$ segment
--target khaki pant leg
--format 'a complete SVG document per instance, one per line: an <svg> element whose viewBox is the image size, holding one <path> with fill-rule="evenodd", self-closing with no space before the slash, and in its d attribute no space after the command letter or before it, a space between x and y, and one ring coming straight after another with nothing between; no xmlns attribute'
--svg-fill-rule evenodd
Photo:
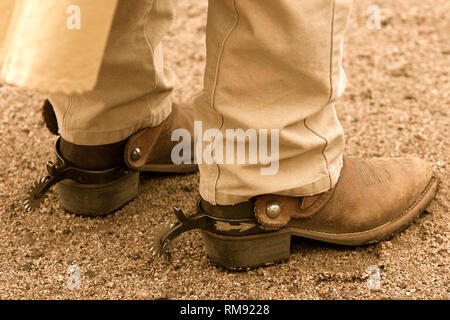
<svg viewBox="0 0 450 320"><path fill-rule="evenodd" d="M221 132L215 139L226 136L226 129L279 129L279 169L275 175L261 175L262 163L252 164L200 164L200 192L202 197L213 204L229 205L244 201L254 196L264 194L277 194L293 196L301 196L315 194L328 190L336 184L341 170L344 145L343 131L336 114L334 102L342 93L345 87L346 78L341 66L344 35L351 9L352 0L307 0L303 1L281 0L210 0L207 31L207 62L204 93L197 99L195 107L196 118L201 119L203 132L208 129L216 129ZM204 141L203 152L212 142ZM226 145L226 137L221 144Z"/></svg>
<svg viewBox="0 0 450 320"><path fill-rule="evenodd" d="M6 46L7 40L6 40L10 26L13 22L13 15L15 7L15 0L4 0L0 2L0 70L6 53Z"/></svg>
<svg viewBox="0 0 450 320"><path fill-rule="evenodd" d="M163 51L161 41L171 24L173 18L173 14L177 1L173 0L120 0L118 4L96 86L92 91L79 95L50 95L50 100L54 106L61 134L63 138L73 143L83 145L97 145L113 143L125 139L141 128L157 126L170 114L172 106L172 91L176 78L173 72L164 67Z"/></svg>
<svg viewBox="0 0 450 320"><path fill-rule="evenodd" d="M33 90L45 93L61 93L72 94L85 92L92 89L95 85L118 0L99 0L95 1L87 0L2 0L0 6L0 76L5 83L29 88Z"/></svg>

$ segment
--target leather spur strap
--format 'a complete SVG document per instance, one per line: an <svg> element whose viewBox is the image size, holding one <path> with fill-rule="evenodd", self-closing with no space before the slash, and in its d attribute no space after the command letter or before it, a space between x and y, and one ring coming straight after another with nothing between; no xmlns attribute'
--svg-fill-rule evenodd
<svg viewBox="0 0 450 320"><path fill-rule="evenodd" d="M163 124L152 128L147 128L139 131L130 137L126 145L125 150L125 155L124 155L127 166L135 170L139 170L145 163L152 150L156 144L164 128Z"/></svg>
<svg viewBox="0 0 450 320"><path fill-rule="evenodd" d="M293 197L269 194L257 197L255 202L254 211L256 219L265 230L277 230L287 226L292 218L299 219L312 217L324 207L334 194L335 188L317 195L302 197Z"/></svg>

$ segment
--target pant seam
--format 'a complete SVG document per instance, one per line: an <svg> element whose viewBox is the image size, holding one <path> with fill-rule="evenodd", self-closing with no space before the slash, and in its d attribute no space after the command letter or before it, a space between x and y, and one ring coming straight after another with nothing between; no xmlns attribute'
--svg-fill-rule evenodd
<svg viewBox="0 0 450 320"><path fill-rule="evenodd" d="M152 45L147 32L146 27L149 22L149 19L154 7L155 0L151 0L150 3L150 7L146 15L143 27L144 38L151 52L152 57L152 61L154 72L154 80L155 84L151 91L152 93L158 86L158 81L157 74L154 61L154 55L155 55L153 46ZM148 108L150 112L150 116L152 117L152 103L150 100L150 95L147 95L146 101L147 105Z"/></svg>
<svg viewBox="0 0 450 320"><path fill-rule="evenodd" d="M330 184L330 190L333 186L331 172L329 168L329 163L327 158L325 154L325 152L328 147L329 143L327 139L311 129L307 123L307 119L304 119L304 123L305 127L315 135L325 141L325 144L321 152L324 159L328 175Z"/></svg>
<svg viewBox="0 0 450 320"><path fill-rule="evenodd" d="M333 67L334 37L334 31L335 9L335 5L337 1L333 0L331 14L330 47L330 70L329 68L330 76L329 75L330 83L330 92L328 100L328 104L331 103L332 98L334 89L333 88ZM307 117L304 121L305 127L314 134L325 141L324 149L323 147L322 151L322 155L325 161L326 169L328 173L330 184L330 190L333 186L333 182L331 174L329 167L329 163L325 153L328 147L329 143L326 137L322 136L313 130L307 123Z"/></svg>
<svg viewBox="0 0 450 320"><path fill-rule="evenodd" d="M226 43L229 39L230 36L236 28L239 22L240 18L237 8L236 4L236 0L233 0L233 6L235 13L235 17L236 19L234 24L228 32L224 38L222 42L216 66L214 84L212 89L211 100L210 102L213 110L220 116L220 124L218 128L216 133L213 138L214 140L216 137L218 132L222 129L224 122L223 115L218 112L215 107L215 100L216 94L219 75L219 69L221 60L222 60L224 48ZM216 163L215 165L218 171L214 183L214 188L212 197L215 204L215 195L220 174L220 168Z"/></svg>
<svg viewBox="0 0 450 320"><path fill-rule="evenodd" d="M334 43L333 39L334 37L334 30L335 10L335 5L336 1L334 0L333 2L331 20L331 29L330 50L330 78L329 76L330 82L330 93L328 101L328 103L330 103L332 99L334 91L333 84L333 71L334 63L333 65L334 49Z"/></svg>

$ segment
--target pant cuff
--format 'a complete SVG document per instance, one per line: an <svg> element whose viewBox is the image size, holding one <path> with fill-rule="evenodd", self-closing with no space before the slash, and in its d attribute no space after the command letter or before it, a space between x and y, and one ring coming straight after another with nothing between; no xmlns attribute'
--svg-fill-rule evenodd
<svg viewBox="0 0 450 320"><path fill-rule="evenodd" d="M150 116L133 125L129 126L125 128L108 130L104 131L84 129L71 129L60 127L59 132L63 139L72 143L80 145L92 146L99 145L109 144L121 141L126 139L138 131L145 128L151 127L155 127L162 123L166 119L168 118L172 111L172 104L165 104L159 108L151 109Z"/></svg>
<svg viewBox="0 0 450 320"><path fill-rule="evenodd" d="M289 187L288 189L277 192L272 192L272 194L295 197L309 196L319 194L328 191L336 185L339 179L343 164L342 156L341 155L335 163L329 166L329 174L321 176L317 179L310 183L299 186ZM233 205L250 200L252 198L263 194L253 195L251 194L251 190L249 190L249 195L246 196L229 193L225 193L220 191L216 191L215 196L215 203L218 205ZM210 202L207 198L202 198L205 200ZM203 197L202 190L200 190L200 193Z"/></svg>

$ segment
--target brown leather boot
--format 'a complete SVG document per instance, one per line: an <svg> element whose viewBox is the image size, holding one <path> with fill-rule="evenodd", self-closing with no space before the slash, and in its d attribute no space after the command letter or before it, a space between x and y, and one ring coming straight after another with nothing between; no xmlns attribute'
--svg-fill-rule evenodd
<svg viewBox="0 0 450 320"><path fill-rule="evenodd" d="M30 189L28 197L24 204L26 209L30 210L38 207L46 191L56 183L62 205L67 210L73 213L85 216L96 216L109 214L119 209L137 196L138 192L139 172L153 172L186 173L196 171L198 167L193 160L193 140L191 144L191 163L185 164L174 164L171 160L172 147L178 142L171 141L171 133L178 128L188 130L193 138L193 112L190 107L174 105L171 115L157 127L143 129L125 140L112 144L97 146L84 146L73 144L59 137L55 149L57 160L55 164L51 163L47 164L48 176L43 178ZM44 106L44 118L51 132L57 132L57 128L53 128L57 121L47 121L52 119L48 101Z"/></svg>
<svg viewBox="0 0 450 320"><path fill-rule="evenodd" d="M144 129L131 136L127 143L125 151L125 162L130 168L144 172L186 173L193 172L198 170L198 165L194 163L194 121L192 108L186 105L174 105L170 116L162 123L158 127ZM179 141L171 141L172 132L177 129L183 129L188 130L191 138L191 146L190 163L184 164L174 164L171 158L171 154L174 147Z"/></svg>
<svg viewBox="0 0 450 320"><path fill-rule="evenodd" d="M160 237L160 252L164 252L171 240L185 230L200 229L209 255L216 264L230 268L243 268L254 267L288 259L290 255L290 245L291 235L337 244L355 246L376 242L391 236L409 225L425 208L434 197L437 187L437 179L433 177L430 167L422 160L406 158L367 161L344 157L344 164L338 184L330 191L310 197L292 197L273 195L263 195L249 201L232 206L215 206L200 200L198 214L188 218L177 213L180 222Z"/></svg>

